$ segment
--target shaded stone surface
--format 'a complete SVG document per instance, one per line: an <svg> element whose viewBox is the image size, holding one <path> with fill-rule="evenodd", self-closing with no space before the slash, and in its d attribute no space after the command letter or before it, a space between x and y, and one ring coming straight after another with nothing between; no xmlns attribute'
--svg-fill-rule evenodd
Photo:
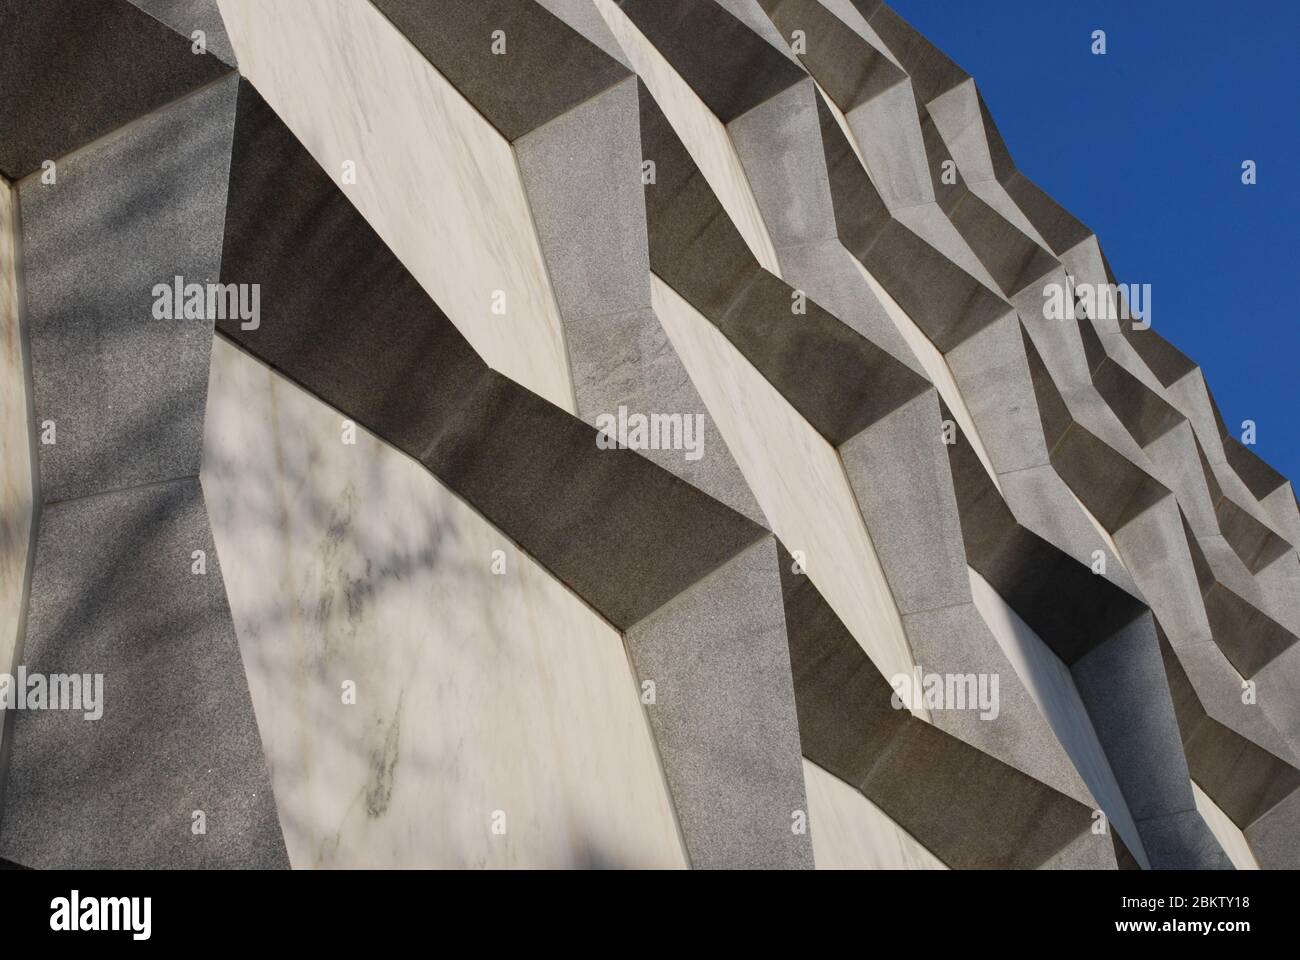
<svg viewBox="0 0 1300 960"><path fill-rule="evenodd" d="M0 855L37 868L103 868L288 867L288 861L198 479L189 478L47 506L41 517L23 660L29 674L102 674L102 717L87 721L84 710L18 710L14 717L14 745L0 826ZM206 574L192 573L196 550L205 551ZM194 811L204 811L206 834L193 834Z"/></svg>
<svg viewBox="0 0 1300 960"><path fill-rule="evenodd" d="M618 0L618 5L653 46L662 54L723 124L727 124L803 78L803 74L769 44L716 3L693 0Z"/></svg>
<svg viewBox="0 0 1300 960"><path fill-rule="evenodd" d="M761 0L763 7L785 36L791 37L795 30L802 30L810 39L802 59L822 86L846 113L908 79L906 73L873 47L817 0Z"/></svg>
<svg viewBox="0 0 1300 960"><path fill-rule="evenodd" d="M1022 869L1044 866L1070 847L1063 866L1114 866L1114 852L1105 836L1076 846L1078 839L1090 834L1091 810L1082 804L891 704L892 690L807 577L792 572L790 555L782 549L781 566L785 609L800 734L805 757L861 791L873 803L951 868Z"/></svg>
<svg viewBox="0 0 1300 960"><path fill-rule="evenodd" d="M791 815L804 800L773 554L762 528L631 450L600 449L594 429L488 368L250 86L241 89L228 211L223 276L259 275L268 305L258 330L243 330L237 322L219 323L222 333L416 459L626 635L636 668L665 690L666 705L651 718L692 861L711 866L809 866L812 849L807 837L790 832ZM310 237L290 260L279 253L305 232ZM269 220L264 213L272 193L282 216Z"/></svg>
<svg viewBox="0 0 1300 960"><path fill-rule="evenodd" d="M628 70L538 3L515 0L477 0L472 4L457 0L371 0L378 8L451 83L487 118L507 140L513 141L627 77ZM504 54L493 51L497 30L504 35Z"/></svg>
<svg viewBox="0 0 1300 960"><path fill-rule="evenodd" d="M813 845L790 825L808 805L799 754L869 802L877 825L956 868L1204 868L1296 865L1300 802L1296 720L1300 511L1285 479L1230 435L1200 369L1159 333L1099 316L1049 322L1039 295L1045 283L1116 281L1092 231L1018 171L974 80L880 0L386 0L325 10L284 66L274 55L284 21L223 0L246 62L301 140L227 66L235 61L215 0L0 0L0 86L0 175L22 180L23 247L8 266L30 312L35 421L57 424L58 443L37 446L46 518L40 529L23 656L28 669L105 673L105 718L31 710L12 717L13 768L0 796L0 866L285 866L285 851L197 478L212 320L152 320L153 286L174 279L260 285L261 324L221 319L219 333L313 394L325 432L331 412L376 434L370 439L539 563L538 575L615 639L613 692L625 668L658 688L640 726L673 848L699 867L810 867ZM893 666L1000 674L1003 723L990 726L938 706L928 722L897 708L872 656ZM517 274L521 250L544 336L510 354L511 327L481 339L469 283L429 284L443 252L454 274ZM679 450L601 450L592 422L625 403L636 412L704 413L708 459L684 462ZM431 215L460 226L504 187L513 201L464 257L446 225L424 238ZM814 574L844 621L764 528L767 508L787 531L815 532ZM388 183L385 205L333 181L342 144ZM1090 832L1097 804L1118 812L1126 843ZM416 105L394 120L380 94L393 79ZM940 449L937 419L955 416L969 434ZM438 157L438 179L411 173L422 146ZM42 159L59 160L56 185L33 176ZM384 72L356 60L382 41ZM194 27L208 31L209 55L189 51ZM343 551L329 568L356 569L362 551ZM653 159L657 178L637 189L642 160ZM207 551L207 574L191 574L192 550ZM206 836L188 830L194 809L208 816ZM1241 697L1242 680L1259 683L1259 706ZM563 410L499 373L516 374ZM803 453L818 469L785 470Z"/></svg>
<svg viewBox="0 0 1300 960"><path fill-rule="evenodd" d="M695 461L678 449L642 450L641 454L761 525L767 522L651 307L637 102L639 82L631 76L516 142L516 155L561 315L577 414L588 423L616 414L621 405L631 414L699 415L705 439Z"/></svg>
<svg viewBox="0 0 1300 960"><path fill-rule="evenodd" d="M214 54L193 55L190 41L125 0L5 0L0 5L0 37L4 38L5 56L0 59L0 138L0 173L14 181L40 169L44 160L57 160L73 150L231 71Z"/></svg>
<svg viewBox="0 0 1300 960"><path fill-rule="evenodd" d="M828 441L837 446L927 389L925 379L808 299L801 302L797 292L759 265L665 117L643 86L640 101L643 151L656 158L658 178L646 191L651 270L714 324Z"/></svg>
<svg viewBox="0 0 1300 960"><path fill-rule="evenodd" d="M133 4L173 29L181 36L191 40L191 49L198 40L194 37L195 31L203 31L206 49L223 62L233 67L237 66L235 56L222 20L217 0L129 0Z"/></svg>
<svg viewBox="0 0 1300 960"><path fill-rule="evenodd" d="M30 331L36 422L54 421L55 442L38 445L41 489L46 502L199 474L203 417L213 321L209 316L156 319L155 285L166 285L168 302L178 275L185 285L218 282L237 79L232 75L63 161L57 184L47 186L32 178L21 184L28 327Z"/></svg>

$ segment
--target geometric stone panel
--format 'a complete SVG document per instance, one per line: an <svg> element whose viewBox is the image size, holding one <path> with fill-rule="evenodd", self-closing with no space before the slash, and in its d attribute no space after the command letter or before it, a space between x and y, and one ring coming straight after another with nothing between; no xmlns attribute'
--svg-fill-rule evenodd
<svg viewBox="0 0 1300 960"><path fill-rule="evenodd" d="M630 450L602 450L595 430L490 369L249 84L241 87L222 268L224 278L259 277L267 305L256 328L228 318L217 323L222 334L418 462L592 607L635 647L638 682L653 681L665 697L651 713L652 727L692 862L719 865L811 865L808 836L790 832L790 817L804 802L775 570L744 566L740 578L720 576L767 536L762 528ZM718 751L749 749L743 759L719 765L715 781L674 781L682 764L697 771L701 736ZM683 655L656 663L653 653L679 645L718 654L692 666ZM283 255L304 216L316 216L319 226L291 259ZM656 623L677 624L669 639L639 641L663 631L641 623L657 617ZM727 819L717 817L718 795L741 800ZM766 732L735 743L728 735L738 725ZM739 641L752 645L753 657L736 662L731 648ZM693 694L684 702L670 694L683 688ZM370 295L377 286L388 292L380 301ZM272 202L281 215L265 216Z"/></svg>
<svg viewBox="0 0 1300 960"><path fill-rule="evenodd" d="M25 331L20 314L21 297L17 258L20 249L17 194L6 181L0 178L0 673L12 673L20 650L26 604L25 593L35 512L34 441ZM0 700L0 794L3 790L5 743L4 705Z"/></svg>
<svg viewBox="0 0 1300 960"><path fill-rule="evenodd" d="M1290 483L1228 432L1202 370L1159 332L1110 314L1126 295L1107 288L1059 320L1044 307L1050 285L1116 283L1098 237L1019 171L975 80L880 0L47 0L0 3L0 705L0 867L113 867L1288 868L1300 861L1300 510Z"/></svg>
<svg viewBox="0 0 1300 960"><path fill-rule="evenodd" d="M232 67L236 66L235 57L215 0L130 0L134 5L171 28L181 36L191 40L191 50L195 41L194 32L203 31L205 46L213 55Z"/></svg>
<svg viewBox="0 0 1300 960"><path fill-rule="evenodd" d="M14 181L40 170L45 161L58 161L68 153L227 74L231 68L213 55L192 53L190 41L125 0L1 0L0 31L4 52L0 65L0 174Z"/></svg>
<svg viewBox="0 0 1300 960"><path fill-rule="evenodd" d="M188 478L46 506L41 517L23 654L28 688L27 708L14 711L12 752L0 829L0 855L35 868L107 868L282 867L288 864L257 727L198 479ZM54 709L56 685L64 688L63 706L76 701L74 679L80 677L82 709ZM206 573L194 574L194 551L204 551ZM195 811L201 811L207 833L194 833ZM34 698L44 689L45 709L37 709Z"/></svg>
<svg viewBox="0 0 1300 960"><path fill-rule="evenodd" d="M233 74L63 160L56 185L31 178L21 184L27 305L31 339L37 421L54 421L55 443L39 445L42 496L48 502L198 474L212 320L203 316L176 314L176 286L205 285L218 281L237 78Z"/></svg>
<svg viewBox="0 0 1300 960"><path fill-rule="evenodd" d="M341 444L338 413L220 338L213 347L203 481L293 867L665 867L686 865L672 809L620 633L417 463L364 431L353 445ZM499 810L505 814L506 833L492 833L492 817ZM355 703L344 698L345 685L355 684Z"/></svg>
<svg viewBox="0 0 1300 960"><path fill-rule="evenodd" d="M665 773L675 797L692 866L704 868L744 864L755 867L790 868L813 867L813 851L806 836L791 831L793 811L807 810L799 758L799 746L775 543L768 537L694 586L628 632L627 643L639 677L656 681L656 703L648 712L664 757ZM751 833L700 828L717 820L744 824ZM770 588L756 592L756 583Z"/></svg>

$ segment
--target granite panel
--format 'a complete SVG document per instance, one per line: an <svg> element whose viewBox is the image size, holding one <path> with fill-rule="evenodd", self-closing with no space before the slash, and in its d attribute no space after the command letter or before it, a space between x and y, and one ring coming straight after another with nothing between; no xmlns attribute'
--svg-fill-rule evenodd
<svg viewBox="0 0 1300 960"><path fill-rule="evenodd" d="M626 68L542 6L519 0L478 0L470 5L457 0L371 0L376 8L511 142L623 80L628 74ZM504 32L505 53L493 52L496 31Z"/></svg>
<svg viewBox="0 0 1300 960"><path fill-rule="evenodd" d="M646 709L656 735L692 865L701 868L812 868L813 850L809 835L794 831L794 812L807 810L775 541L769 537L753 546L629 629L625 639L640 682L655 681L655 703Z"/></svg>
<svg viewBox="0 0 1300 960"><path fill-rule="evenodd" d="M54 160L229 73L231 68L211 53L192 54L190 41L125 0L5 0L0 5L0 37L4 38L6 55L0 59L0 129L0 173L13 181L39 170L44 160Z"/></svg>
<svg viewBox="0 0 1300 960"><path fill-rule="evenodd" d="M273 868L289 864L199 479L190 478L87 497L46 507L41 515L23 660L29 674L99 676L95 710L17 710L13 727L13 748L0 831L0 855L36 868ZM194 574L194 550L205 551L205 573ZM198 832L195 811L203 811L205 832Z"/></svg>
<svg viewBox="0 0 1300 960"><path fill-rule="evenodd" d="M763 535L759 527L629 449L600 450L595 429L485 366L438 308L422 294L390 251L252 90L247 85L241 93L222 277L256 276L264 287L266 309L258 330L227 321L219 328L243 347L423 463L620 628L630 626ZM282 189L276 218L265 217L267 191ZM283 244L295 237L305 241L298 257L282 257ZM368 294L377 288L388 292L380 299Z"/></svg>
<svg viewBox="0 0 1300 960"><path fill-rule="evenodd" d="M238 66L217 5L217 0L130 0L131 3L173 29L181 36L194 43L193 34L197 31L203 31L207 50L223 62L233 67Z"/></svg>

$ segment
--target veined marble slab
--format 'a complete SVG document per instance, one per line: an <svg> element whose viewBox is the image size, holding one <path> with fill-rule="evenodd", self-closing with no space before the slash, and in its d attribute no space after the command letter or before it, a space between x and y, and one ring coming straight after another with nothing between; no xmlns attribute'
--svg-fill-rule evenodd
<svg viewBox="0 0 1300 960"><path fill-rule="evenodd" d="M682 867L687 862L669 796L621 634L415 461L358 428L354 446L343 443L342 415L219 337L213 348L203 481L291 860L294 867ZM356 704L343 703L347 683L355 684Z"/></svg>
<svg viewBox="0 0 1300 960"><path fill-rule="evenodd" d="M568 412L576 412L559 313L512 146L388 19L364 0L314 0L306 17L297 1L218 0L242 73L272 106L488 364ZM344 164L355 166L355 183L346 182Z"/></svg>

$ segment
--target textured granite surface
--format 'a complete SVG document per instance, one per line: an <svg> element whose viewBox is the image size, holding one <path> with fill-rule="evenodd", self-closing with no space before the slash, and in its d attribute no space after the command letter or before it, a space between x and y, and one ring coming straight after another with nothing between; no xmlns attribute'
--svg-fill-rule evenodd
<svg viewBox="0 0 1300 960"><path fill-rule="evenodd" d="M230 72L230 67L212 54L193 55L190 41L125 0L5 0L0 5L0 37L4 38L5 57L0 58L0 141L0 173L13 181L39 170L44 160L54 160Z"/></svg>
<svg viewBox="0 0 1300 960"><path fill-rule="evenodd" d="M212 322L211 317L156 319L154 285L172 288L178 275L188 284L218 282L237 79L233 75L100 141L61 164L58 183L49 186L32 177L21 184L27 315L31 344L36 421L55 421L55 443L38 445L42 496L48 502L198 474Z"/></svg>
<svg viewBox="0 0 1300 960"><path fill-rule="evenodd" d="M0 856L37 868L103 868L286 867L288 863L270 782L198 479L192 478L89 497L45 507L41 517L23 660L29 675L100 675L102 687L97 719L86 719L87 710L18 710L14 716L13 749L0 828ZM206 573L193 574L193 551L205 552ZM203 812L207 833L194 833L195 811Z"/></svg>

